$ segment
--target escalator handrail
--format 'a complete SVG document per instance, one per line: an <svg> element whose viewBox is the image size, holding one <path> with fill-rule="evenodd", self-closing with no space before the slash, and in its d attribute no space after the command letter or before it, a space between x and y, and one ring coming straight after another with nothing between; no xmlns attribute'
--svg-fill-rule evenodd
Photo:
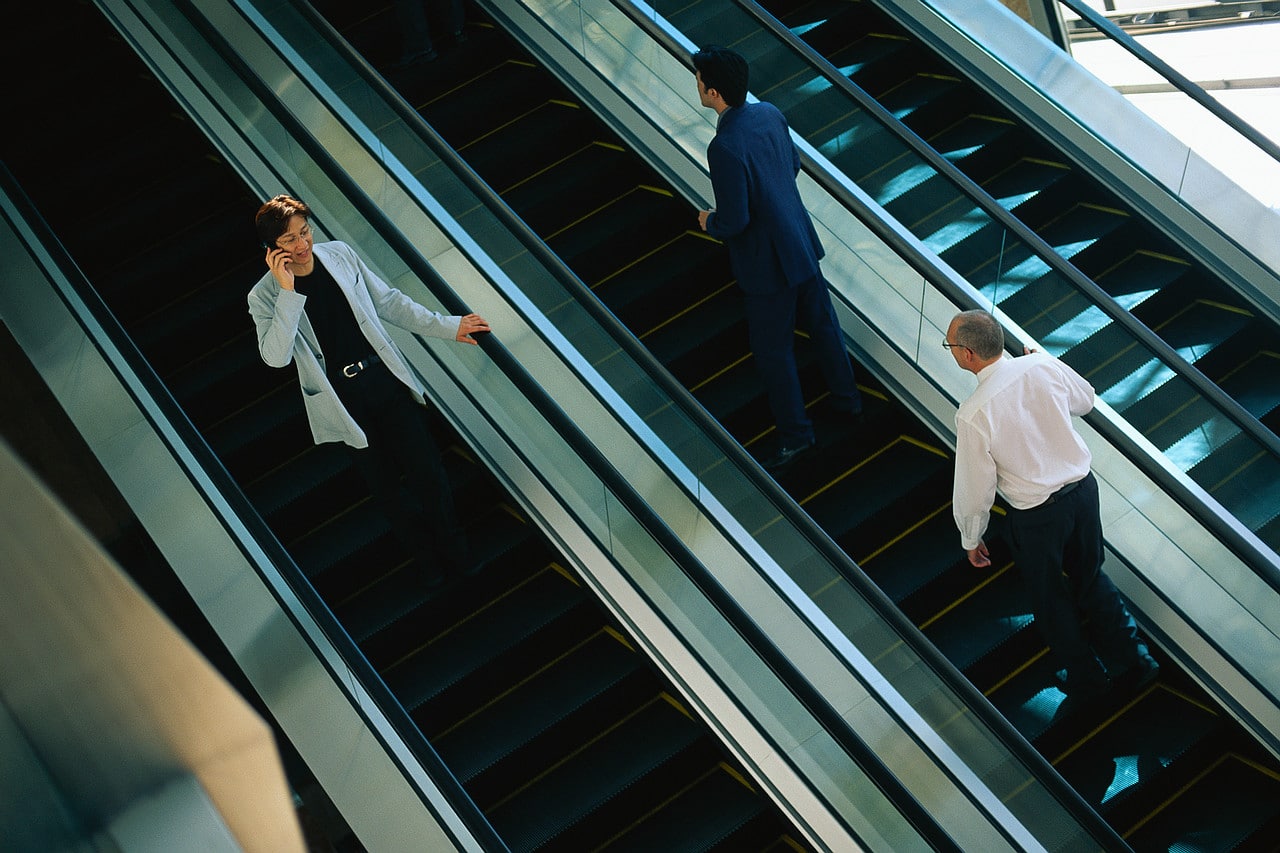
<svg viewBox="0 0 1280 853"><path fill-rule="evenodd" d="M853 730L850 724L759 625L742 612L740 605L679 537L525 368L521 361L490 334L480 337L479 346L565 442L597 474L606 487L664 549L770 667L912 825L937 850L959 850L954 840ZM450 313L465 314L468 310L450 286L421 255L417 245L405 235L353 178L344 173L326 149L289 110L273 109L279 100L256 76L217 30L198 14L191 23L274 115L362 216L375 227L410 270L424 282ZM304 3L296 7L345 52L354 54L332 27ZM382 94L395 104L403 101L358 55L352 66L372 77ZM458 783L457 789L470 808L458 810L461 815L477 817L490 834L492 829ZM362 657L357 661L361 676L381 684L381 678ZM419 733L418 738L434 759L440 761L430 744ZM399 708L398 702L388 689L378 692ZM439 762L447 780L457 781L450 771ZM190 0L180 0L188 15L191 10Z"/></svg>
<svg viewBox="0 0 1280 853"><path fill-rule="evenodd" d="M1183 94L1189 97L1274 160L1280 163L1280 145L1257 129L1194 82L1142 45L1132 36L1101 14L1078 0L1056 0L1077 14L1169 82L1173 86Z"/></svg>
<svg viewBox="0 0 1280 853"><path fill-rule="evenodd" d="M309 3L294 1L294 8L312 24L414 132L458 175L485 205L559 281L682 411L779 510L782 515L831 562L905 642L920 656L1028 769L1096 837L1123 848L1123 842L1016 729L989 702L919 630L863 571L754 459L633 334L494 191ZM738 630L753 634L759 629L677 536L672 542L688 559L680 563ZM783 681L805 699L811 710L828 706L821 694L765 636L753 646L779 672L790 674ZM845 749L856 743L855 756L865 747L841 716L819 715L824 725ZM405 239L402 255L425 281L440 281L430 264L418 263L417 248ZM614 468L583 435L581 451L585 458L600 459L611 473ZM373 203L365 216L386 221L385 235L403 236ZM529 379L531 399L541 396L541 387ZM481 2L489 14L502 17L489 3ZM444 282L437 293L443 296L451 291ZM564 415L546 415L554 424ZM877 766L883 767L873 753L867 753ZM569 420L567 424L576 434L579 428ZM617 486L632 489L624 479ZM559 410L553 399L545 404Z"/></svg>
<svg viewBox="0 0 1280 853"><path fill-rule="evenodd" d="M347 679L352 675L372 697L387 721L451 802L464 820L477 838L496 845L485 849L506 850L505 845L470 801L461 786L330 609L176 399L128 333L4 163L0 161L0 191L8 194L70 288L83 303L92 323L99 327L110 346L120 354L123 365L107 360L110 367L127 387L135 383L125 381L126 371L147 396L150 406L138 406L150 422L152 406L181 443L181 451L170 442L164 429L155 430L177 461L189 454L197 467L187 474L202 492L204 482L218 495L287 584L351 672L330 672L360 718L371 722L363 703L351 694ZM325 659L251 552L229 526L227 530L296 628L321 661ZM92 341L94 334L86 319L69 302L67 307ZM385 753L408 779L411 775L394 751Z"/></svg>
<svg viewBox="0 0 1280 853"><path fill-rule="evenodd" d="M1196 390L1223 408L1233 421L1274 455L1280 458L1280 439L1239 404L1121 306L989 196L868 95L833 68L832 64L775 20L753 0L735 0L742 6L755 9L762 24L823 69L834 85L844 88L864 106L933 164L973 190L1005 225L1038 250L1043 258L1095 299L1095 303L1152 350L1167 355L1166 361L1185 366L1183 374ZM1150 459L1147 451L1121 436L1117 429L1102 429L1143 472L1165 486L1180 504L1232 549L1270 587L1280 592L1280 567L1271 554L1229 519L1214 511L1186 485ZM880 216L866 213L862 202L828 172L828 166L816 164L804 153L805 167L812 177L926 279L960 308L985 308L970 291L956 285L948 276L942 275L929 259L923 258L917 246L906 239ZM618 6L691 68L684 47L626 2ZM1020 342L1009 341L1010 353L1021 355ZM1096 412L1087 418L1095 425L1103 419Z"/></svg>

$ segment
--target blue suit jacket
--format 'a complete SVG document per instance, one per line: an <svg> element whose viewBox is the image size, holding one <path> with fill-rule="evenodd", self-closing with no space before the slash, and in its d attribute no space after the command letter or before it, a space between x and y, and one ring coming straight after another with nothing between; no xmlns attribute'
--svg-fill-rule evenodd
<svg viewBox="0 0 1280 853"><path fill-rule="evenodd" d="M707 233L727 243L734 274L745 293L763 295L792 287L817 275L824 251L795 185L801 162L782 113L772 105L762 102L731 108L721 114L716 133L708 147L708 162L717 207L707 220Z"/></svg>

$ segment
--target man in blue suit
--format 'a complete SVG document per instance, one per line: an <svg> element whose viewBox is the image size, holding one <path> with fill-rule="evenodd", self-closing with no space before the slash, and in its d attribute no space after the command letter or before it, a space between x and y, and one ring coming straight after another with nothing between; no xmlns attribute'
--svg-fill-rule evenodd
<svg viewBox="0 0 1280 853"><path fill-rule="evenodd" d="M743 292L751 350L759 368L779 434L778 450L762 464L775 471L815 444L814 425L807 415L794 354L794 334L797 324L808 332L831 396L830 409L852 419L861 413L862 403L844 341L819 264L824 251L795 184L801 163L783 114L769 103L746 104L749 70L744 57L721 46L707 46L692 56L701 104L718 113L717 131L707 150L716 208L698 212L701 229L727 244L733 271Z"/></svg>

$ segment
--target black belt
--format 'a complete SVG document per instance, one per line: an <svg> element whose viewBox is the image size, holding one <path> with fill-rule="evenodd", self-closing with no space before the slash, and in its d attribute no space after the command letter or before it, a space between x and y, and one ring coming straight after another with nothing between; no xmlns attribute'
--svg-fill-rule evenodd
<svg viewBox="0 0 1280 853"><path fill-rule="evenodd" d="M351 364L344 366L340 371L342 376L348 379L353 379L359 375L368 368L380 362L380 358L375 354L371 354L364 358Z"/></svg>
<svg viewBox="0 0 1280 853"><path fill-rule="evenodd" d="M1088 476L1086 474L1086 478L1066 484L1049 496L1040 506L1046 506L1054 503L1069 494L1081 485Z"/></svg>

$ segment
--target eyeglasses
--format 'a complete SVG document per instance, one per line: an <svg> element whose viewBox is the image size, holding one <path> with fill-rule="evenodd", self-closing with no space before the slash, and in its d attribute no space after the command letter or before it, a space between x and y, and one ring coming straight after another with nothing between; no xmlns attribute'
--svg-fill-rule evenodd
<svg viewBox="0 0 1280 853"><path fill-rule="evenodd" d="M941 343L943 347L949 349L955 348L959 348L968 350L972 352L971 348L958 343L951 343L945 340Z"/></svg>
<svg viewBox="0 0 1280 853"><path fill-rule="evenodd" d="M299 235L284 235L277 239L277 246L283 249L288 249L297 244L300 239L309 239L311 235L311 230L309 225L304 225L300 230Z"/></svg>

